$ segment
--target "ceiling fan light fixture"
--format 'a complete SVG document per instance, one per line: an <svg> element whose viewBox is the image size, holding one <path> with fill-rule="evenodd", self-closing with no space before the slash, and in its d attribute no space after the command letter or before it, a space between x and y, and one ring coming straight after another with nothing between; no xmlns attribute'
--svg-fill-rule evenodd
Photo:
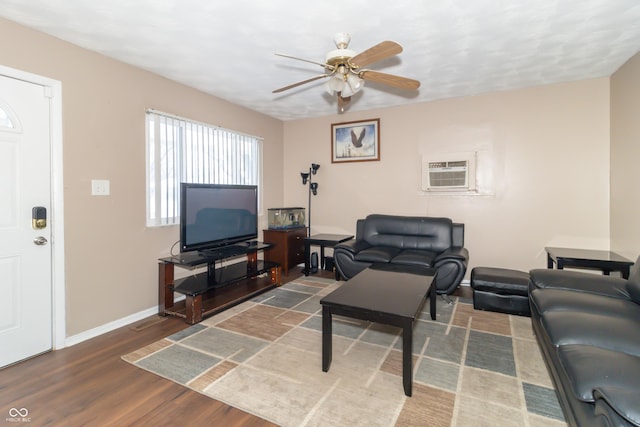
<svg viewBox="0 0 640 427"><path fill-rule="evenodd" d="M340 92L340 96L344 97L345 98L351 97L353 95L353 91L351 90L349 86L345 86L345 88Z"/></svg>
<svg viewBox="0 0 640 427"><path fill-rule="evenodd" d="M344 87L341 92L341 96L346 97L350 97L356 93L362 88L364 84L364 80L357 75L353 73L345 73L344 78Z"/></svg>
<svg viewBox="0 0 640 427"><path fill-rule="evenodd" d="M345 86L344 78L342 74L335 74L326 82L325 86L327 91L330 95L334 95L335 92L341 92Z"/></svg>
<svg viewBox="0 0 640 427"><path fill-rule="evenodd" d="M354 93L358 92L364 85L365 81L362 79L357 75L353 73L349 73L347 76L347 83L352 89Z"/></svg>
<svg viewBox="0 0 640 427"><path fill-rule="evenodd" d="M345 84L343 89L341 92L341 96L346 98L350 97L356 92L349 84Z"/></svg>

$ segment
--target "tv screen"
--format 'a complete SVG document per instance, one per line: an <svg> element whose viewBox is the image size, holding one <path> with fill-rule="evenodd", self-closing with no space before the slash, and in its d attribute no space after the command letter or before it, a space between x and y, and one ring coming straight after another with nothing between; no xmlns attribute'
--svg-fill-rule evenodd
<svg viewBox="0 0 640 427"><path fill-rule="evenodd" d="M180 237L181 252L197 250L202 250L224 246L256 238L258 234L257 225L258 202L257 186L239 185L181 183Z"/></svg>

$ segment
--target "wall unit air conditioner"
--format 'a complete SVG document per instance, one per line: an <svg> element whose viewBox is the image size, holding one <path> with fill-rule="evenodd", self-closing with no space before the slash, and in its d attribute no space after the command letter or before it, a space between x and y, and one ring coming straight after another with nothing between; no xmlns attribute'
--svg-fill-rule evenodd
<svg viewBox="0 0 640 427"><path fill-rule="evenodd" d="M475 156L470 156L444 160L442 159L434 160L436 159L427 160L423 159L422 170L422 191L470 191L475 190Z"/></svg>

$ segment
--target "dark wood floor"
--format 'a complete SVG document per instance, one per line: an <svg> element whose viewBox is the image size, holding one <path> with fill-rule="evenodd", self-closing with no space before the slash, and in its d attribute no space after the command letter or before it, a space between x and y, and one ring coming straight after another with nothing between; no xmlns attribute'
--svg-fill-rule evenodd
<svg viewBox="0 0 640 427"><path fill-rule="evenodd" d="M135 367L121 360L121 356L183 329L187 326L182 319L172 317L161 318L155 316L130 326L124 327L68 348L48 353L0 370L0 420L8 417L12 408L27 408L31 426L145 426L202 426L209 425L232 426L274 426L268 422ZM291 280L301 275L300 268L295 268L284 281ZM331 273L321 272L322 277L332 277ZM469 293L468 289L461 288L462 293Z"/></svg>

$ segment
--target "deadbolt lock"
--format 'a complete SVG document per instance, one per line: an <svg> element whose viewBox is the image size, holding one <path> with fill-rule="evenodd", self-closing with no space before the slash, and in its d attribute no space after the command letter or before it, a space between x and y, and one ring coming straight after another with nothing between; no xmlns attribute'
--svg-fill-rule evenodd
<svg viewBox="0 0 640 427"><path fill-rule="evenodd" d="M47 224L47 211L45 207L37 206L32 208L32 229L38 230L46 228Z"/></svg>

